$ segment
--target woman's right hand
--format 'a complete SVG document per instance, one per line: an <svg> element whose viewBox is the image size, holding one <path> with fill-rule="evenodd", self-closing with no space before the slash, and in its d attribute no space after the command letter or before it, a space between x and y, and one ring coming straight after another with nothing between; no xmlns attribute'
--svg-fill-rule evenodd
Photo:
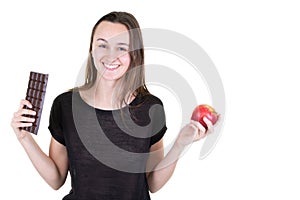
<svg viewBox="0 0 300 200"><path fill-rule="evenodd" d="M17 112L15 112L11 121L11 125L18 139L21 139L25 137L29 132L24 130L21 130L22 127L30 127L35 120L35 118L27 117L23 116L26 115L36 116L36 112L32 110L23 108L26 106L29 108L32 108L32 104L29 101L25 100L21 100L19 108Z"/></svg>

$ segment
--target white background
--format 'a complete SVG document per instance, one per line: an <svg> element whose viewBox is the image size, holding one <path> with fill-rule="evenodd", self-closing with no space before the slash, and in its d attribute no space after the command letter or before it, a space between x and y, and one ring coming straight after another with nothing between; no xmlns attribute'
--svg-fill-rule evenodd
<svg viewBox="0 0 300 200"><path fill-rule="evenodd" d="M139 21L142 28L163 28L182 33L196 42L206 51L217 67L224 85L226 96L226 113L222 136L213 152L203 160L198 159L202 142L193 145L179 162L173 176L163 189L151 196L154 200L171 199L283 199L299 199L300 173L299 153L300 149L299 123L300 99L298 94L300 82L298 73L300 48L299 7L296 1L268 1L264 0L242 1L215 1L177 1L162 0L158 1L79 1L49 1L45 3L38 1L15 1L0 2L0 24L1 28L0 47L1 54L0 65L1 69L0 156L1 160L0 181L0 199L61 199L70 190L70 179L59 191L53 191L38 175L15 136L10 126L10 120L26 90L29 72L30 70L49 73L49 80L39 135L34 137L46 153L48 149L50 135L47 128L50 107L53 100L57 95L73 86L79 70L87 55L91 28L102 15L114 10L132 12ZM177 133L181 119L175 118L176 112L180 118L180 109L177 100L170 94L160 96L166 107L168 129L167 136L171 140ZM210 101L205 91L199 101Z"/></svg>

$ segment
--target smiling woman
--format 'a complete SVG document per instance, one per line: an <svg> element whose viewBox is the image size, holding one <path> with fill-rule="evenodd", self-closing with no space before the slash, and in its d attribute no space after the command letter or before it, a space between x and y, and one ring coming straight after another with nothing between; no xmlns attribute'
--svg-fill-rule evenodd
<svg viewBox="0 0 300 200"><path fill-rule="evenodd" d="M102 79L100 81L105 79L113 81L118 79L122 77L128 69L130 64L129 47L129 33L127 30L126 26L122 24L118 24L104 21L97 26L93 39L93 44L92 55L94 60L94 64L96 68L100 73L102 75Z"/></svg>
<svg viewBox="0 0 300 200"><path fill-rule="evenodd" d="M125 12L112 12L101 18L95 25L92 32L86 72L85 82L82 86L56 96L51 109L49 127L52 136L48 156L41 150L29 132L19 129L25 126L30 126L31 119L22 115L27 114L32 115L32 110L23 108L26 104L31 109L31 102L22 99L19 109L14 115L11 124L18 138L38 172L53 189L58 189L64 184L69 170L71 176L72 184L72 191L63 198L67 200L98 199L146 200L150 198L149 192L155 192L162 188L172 175L175 169L177 161L180 155L188 145L203 138L212 128L212 123L204 118L208 131L198 122L192 121L182 128L173 146L165 157L164 152L163 137L167 129L163 104L161 100L149 92L145 84L144 53L143 42L139 25L134 16ZM118 168L114 167L117 163Z"/></svg>
<svg viewBox="0 0 300 200"><path fill-rule="evenodd" d="M92 31L90 42L89 53L86 69L86 76L84 85L79 88L84 91L100 84L93 84L97 81L101 81L96 76L100 73L105 78L107 74L107 79L120 79L117 81L113 81L107 82L115 85L115 98L118 105L113 106L122 107L133 99L132 94L128 93L135 91L138 93L145 95L149 93L145 83L144 54L144 49L141 31L138 22L132 14L124 12L113 12L102 17L95 25ZM129 70L131 70L130 73L123 74ZM124 74L124 77L119 76Z"/></svg>

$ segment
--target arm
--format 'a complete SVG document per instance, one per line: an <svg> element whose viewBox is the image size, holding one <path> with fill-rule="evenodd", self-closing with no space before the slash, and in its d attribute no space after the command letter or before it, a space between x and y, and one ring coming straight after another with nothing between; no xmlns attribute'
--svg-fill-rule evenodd
<svg viewBox="0 0 300 200"><path fill-rule="evenodd" d="M154 193L163 187L171 177L176 167L179 158L182 152L184 151L185 147L193 142L198 141L206 136L206 134L212 131L212 125L210 121L206 119L204 119L208 126L208 131L198 122L192 121L184 127L181 130L174 144L166 156L164 157L163 148L164 150L163 142L162 140L151 146L150 152L154 152L156 153L150 154L147 165L147 169L154 169L147 174L147 178L150 191Z"/></svg>
<svg viewBox="0 0 300 200"><path fill-rule="evenodd" d="M43 179L54 189L59 189L63 185L65 181L67 176L68 166L68 161L66 148L61 144L52 138L50 143L49 152L49 156L44 153L29 132L20 129L20 127L31 126L32 118L24 117L21 115L27 114L31 115L35 115L34 111L26 109L23 109L24 105L31 107L31 105L27 100L22 100L18 111L15 113L11 123L11 125L18 139L31 161L34 166Z"/></svg>

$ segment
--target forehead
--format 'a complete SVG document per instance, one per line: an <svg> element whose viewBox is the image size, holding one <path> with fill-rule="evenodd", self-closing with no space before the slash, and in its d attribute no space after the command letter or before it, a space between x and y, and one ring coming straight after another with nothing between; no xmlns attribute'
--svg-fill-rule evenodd
<svg viewBox="0 0 300 200"><path fill-rule="evenodd" d="M118 23L114 23L106 21L102 21L97 27L94 34L94 41L98 41L96 40L100 38L107 40L108 41L129 42L129 33L125 25Z"/></svg>

